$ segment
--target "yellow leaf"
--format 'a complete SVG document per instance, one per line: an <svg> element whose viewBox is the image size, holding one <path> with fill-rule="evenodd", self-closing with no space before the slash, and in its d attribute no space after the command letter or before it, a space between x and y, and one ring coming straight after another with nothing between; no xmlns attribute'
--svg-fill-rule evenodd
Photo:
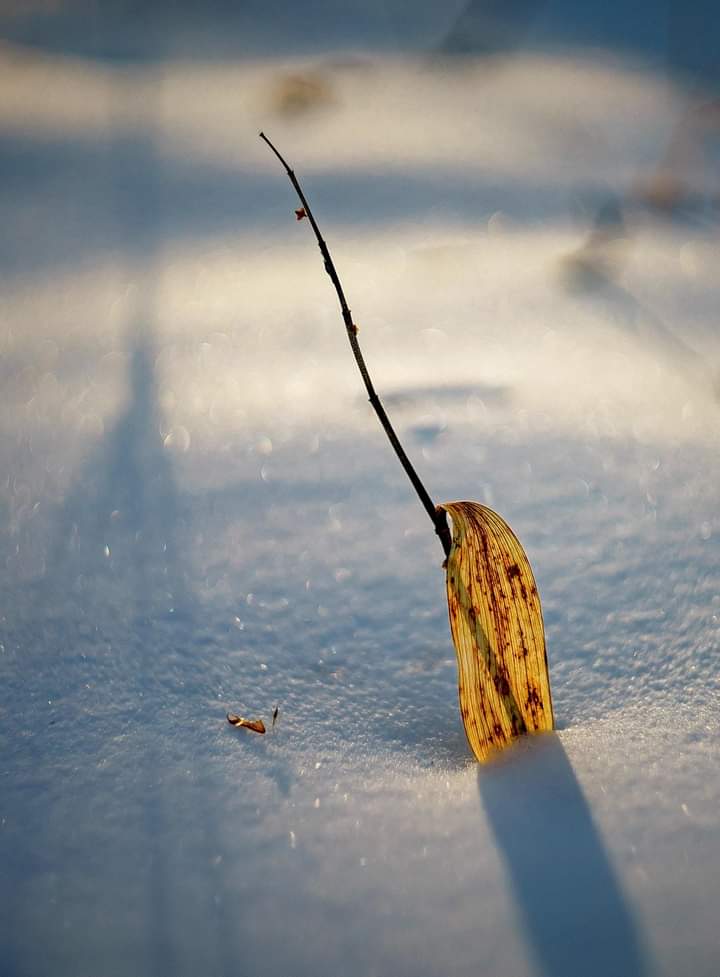
<svg viewBox="0 0 720 977"><path fill-rule="evenodd" d="M554 723L541 608L536 585L528 559L516 536L502 518L490 509L476 502L461 501L443 504L437 508L447 511L452 520L452 546L447 561L447 593L451 631L457 654L460 708L467 738L476 758L481 762L522 734L554 729Z"/></svg>
<svg viewBox="0 0 720 977"><path fill-rule="evenodd" d="M237 715L228 713L227 715L227 719L230 724L236 727L246 728L251 730L260 734L265 734L266 730L264 723L261 719L254 720L241 717Z"/></svg>

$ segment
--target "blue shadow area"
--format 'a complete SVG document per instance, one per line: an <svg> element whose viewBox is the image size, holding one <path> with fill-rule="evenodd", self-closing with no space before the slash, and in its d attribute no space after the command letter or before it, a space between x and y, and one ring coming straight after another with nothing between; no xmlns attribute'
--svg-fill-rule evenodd
<svg viewBox="0 0 720 977"><path fill-rule="evenodd" d="M8 222L26 229L0 242L0 274L31 276L67 267L99 253L112 256L124 246L143 260L150 260L157 245L213 235L243 233L274 224L292 229L295 196L278 170L270 164L263 173L160 154L153 142L156 124L151 107L134 131L108 133L106 137L28 137L0 133L0 204ZM471 172L459 183L448 170L438 166L419 173L332 170L319 174L301 174L305 189L317 212L339 224L350 222L358 226L398 221L418 223L435 219L476 220L480 226L499 208L511 218L545 220L566 212L567 192L549 185ZM157 97L157 91L149 82L144 91L147 101ZM28 211L28 200L35 202L37 216ZM162 226L153 223L156 213L162 213ZM590 187L585 195L592 202L595 195Z"/></svg>
<svg viewBox="0 0 720 977"><path fill-rule="evenodd" d="M632 914L606 852L585 797L559 738L554 733L533 740L508 756L478 770L478 790L507 872L529 949L536 962L537 973L545 977L641 977L648 973L647 959Z"/></svg>
<svg viewBox="0 0 720 977"><path fill-rule="evenodd" d="M631 59L640 65L656 66L677 78L698 87L716 87L720 79L720 62L717 57L717 39L720 28L720 8L710 0L643 0L630 4L614 0L580 4L563 0L468 0L436 48L444 55L507 56L515 50L603 53Z"/></svg>

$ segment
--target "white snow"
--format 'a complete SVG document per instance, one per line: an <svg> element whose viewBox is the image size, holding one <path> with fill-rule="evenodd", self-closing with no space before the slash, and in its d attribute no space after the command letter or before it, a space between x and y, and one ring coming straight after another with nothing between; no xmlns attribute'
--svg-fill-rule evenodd
<svg viewBox="0 0 720 977"><path fill-rule="evenodd" d="M283 975L541 977L718 977L720 884L718 639L720 631L717 278L716 134L708 132L692 166L692 207L671 220L640 204L634 191L657 163L691 97L667 77L620 61L536 52L501 62L434 63L424 56L260 56L240 62L175 59L134 69L6 44L0 50L0 160L4 222L0 308L0 587L0 854L0 972L4 975ZM496 507L526 544L543 600L558 733L525 742L486 768L473 763L460 724L439 546L363 395L328 278L284 172L256 136L263 127L296 169L332 250L376 385L434 499L474 498ZM620 201L627 238L610 267L577 258L597 212L609 198ZM309 71L322 81L322 105L292 114L282 95ZM227 725L227 710L265 720L265 738Z"/></svg>

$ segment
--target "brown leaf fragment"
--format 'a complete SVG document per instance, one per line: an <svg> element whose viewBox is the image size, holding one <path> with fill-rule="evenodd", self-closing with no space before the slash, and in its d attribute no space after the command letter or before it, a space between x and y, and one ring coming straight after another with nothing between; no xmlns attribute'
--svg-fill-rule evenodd
<svg viewBox="0 0 720 977"><path fill-rule="evenodd" d="M254 720L248 719L233 714L227 713L227 720L232 726L246 728L260 734L265 734L266 730L264 723L261 719Z"/></svg>
<svg viewBox="0 0 720 977"><path fill-rule="evenodd" d="M507 523L492 510L476 502L460 501L438 506L452 516L452 548L447 561L447 593L451 631L457 655L460 709L468 741L477 759L482 762L523 734L553 729L554 722L540 600L530 565L524 550Z"/></svg>
<svg viewBox="0 0 720 977"><path fill-rule="evenodd" d="M331 77L328 72L317 70L303 70L298 72L284 73L274 80L270 90L270 107L279 114L287 118L297 118L310 115L332 106L336 100Z"/></svg>
<svg viewBox="0 0 720 977"><path fill-rule="evenodd" d="M304 207L295 210L296 220L300 221L308 216Z"/></svg>

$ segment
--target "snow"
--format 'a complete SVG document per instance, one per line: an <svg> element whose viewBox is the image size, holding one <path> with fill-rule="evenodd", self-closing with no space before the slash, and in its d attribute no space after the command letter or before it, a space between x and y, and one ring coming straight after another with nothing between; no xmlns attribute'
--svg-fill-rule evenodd
<svg viewBox="0 0 720 977"><path fill-rule="evenodd" d="M0 971L3 975L302 974L717 977L720 831L718 645L720 627L717 282L717 132L691 158L692 192L678 214L660 215L638 193L695 97L660 68L573 52L516 51L509 60L442 62L387 49L379 5L347 16L367 50L339 45L337 25L293 51L250 37L251 57L190 58L187 46L166 35L164 59L134 66L7 42L0 48L3 224L0 336L3 406L0 418L0 778ZM525 544L542 594L558 733L526 741L485 768L472 762L460 721L439 545L366 401L308 223L295 221L293 188L256 133L263 127L295 167L332 249L375 383L434 500L473 498L497 508ZM617 242L604 241L595 217L608 202L623 214ZM441 37L437 11L424 11L408 49ZM264 719L266 737L227 725L226 711ZM317 105L292 101L309 76Z"/></svg>

